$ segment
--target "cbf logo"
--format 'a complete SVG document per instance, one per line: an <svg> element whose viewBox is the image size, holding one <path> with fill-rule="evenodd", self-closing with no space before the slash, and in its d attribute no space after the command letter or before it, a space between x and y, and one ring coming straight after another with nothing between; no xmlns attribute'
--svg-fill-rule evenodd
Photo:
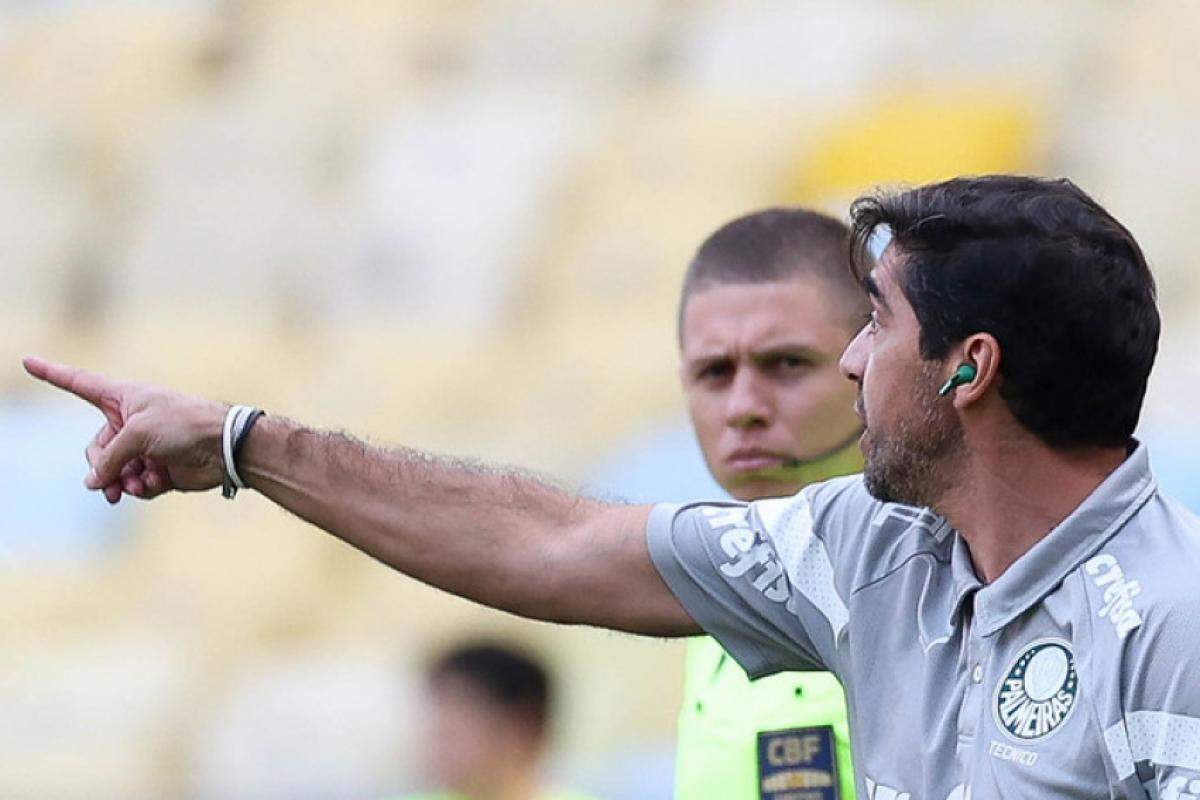
<svg viewBox="0 0 1200 800"><path fill-rule="evenodd" d="M1047 639L1033 642L1021 652L997 687L994 708L995 722L1010 736L1019 741L1036 740L1050 735L1060 728L1070 715L1076 703L1078 683L1073 654L1067 641Z"/></svg>
<svg viewBox="0 0 1200 800"><path fill-rule="evenodd" d="M762 732L758 733L759 800L838 800L840 793L837 772L835 735L831 725L809 728Z"/></svg>

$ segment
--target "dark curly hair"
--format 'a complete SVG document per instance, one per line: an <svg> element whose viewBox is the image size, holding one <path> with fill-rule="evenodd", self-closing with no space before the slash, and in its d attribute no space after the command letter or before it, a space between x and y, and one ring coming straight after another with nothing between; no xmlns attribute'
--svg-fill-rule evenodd
<svg viewBox="0 0 1200 800"><path fill-rule="evenodd" d="M920 352L924 359L942 359L956 343L976 332L994 335L1001 348L999 392L1018 421L1047 444L1060 448L1126 445L1136 426L1157 349L1160 325L1154 280L1141 249L1128 229L1071 181L1007 175L958 178L909 190L861 197L852 204L851 257L857 277L863 280L873 266L870 251L872 235L883 226L891 232L890 246L901 261L896 280L920 323Z"/></svg>

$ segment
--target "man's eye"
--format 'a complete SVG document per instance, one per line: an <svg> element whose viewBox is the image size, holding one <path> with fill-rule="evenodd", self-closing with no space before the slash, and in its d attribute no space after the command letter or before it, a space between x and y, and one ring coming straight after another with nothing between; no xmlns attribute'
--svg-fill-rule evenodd
<svg viewBox="0 0 1200 800"><path fill-rule="evenodd" d="M729 364L718 363L706 366L701 369L697 375L697 379L705 381L719 380L728 376L731 370Z"/></svg>
<svg viewBox="0 0 1200 800"><path fill-rule="evenodd" d="M874 311L871 311L864 315L864 324L870 333L875 333L878 329L878 321Z"/></svg>
<svg viewBox="0 0 1200 800"><path fill-rule="evenodd" d="M775 368L783 371L792 372L802 370L810 366L810 362L805 358L798 356L780 356L774 363Z"/></svg>

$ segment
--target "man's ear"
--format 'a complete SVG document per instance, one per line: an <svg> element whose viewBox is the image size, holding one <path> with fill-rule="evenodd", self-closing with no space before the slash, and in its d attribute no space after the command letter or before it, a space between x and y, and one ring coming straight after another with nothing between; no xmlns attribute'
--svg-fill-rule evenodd
<svg viewBox="0 0 1200 800"><path fill-rule="evenodd" d="M980 400L998 381L1001 356L1000 346L993 335L986 333L976 333L966 338L962 345L962 363L970 364L975 368L976 374L973 380L958 387L953 396L953 401L956 408L964 408Z"/></svg>

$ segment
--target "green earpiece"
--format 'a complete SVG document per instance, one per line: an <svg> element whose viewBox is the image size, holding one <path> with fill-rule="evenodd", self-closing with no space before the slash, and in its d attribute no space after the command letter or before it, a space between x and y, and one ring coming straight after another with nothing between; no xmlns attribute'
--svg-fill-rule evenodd
<svg viewBox="0 0 1200 800"><path fill-rule="evenodd" d="M977 374L976 368L970 364L965 363L960 365L955 372L938 391L938 396L945 396L958 386L971 383L975 378Z"/></svg>

